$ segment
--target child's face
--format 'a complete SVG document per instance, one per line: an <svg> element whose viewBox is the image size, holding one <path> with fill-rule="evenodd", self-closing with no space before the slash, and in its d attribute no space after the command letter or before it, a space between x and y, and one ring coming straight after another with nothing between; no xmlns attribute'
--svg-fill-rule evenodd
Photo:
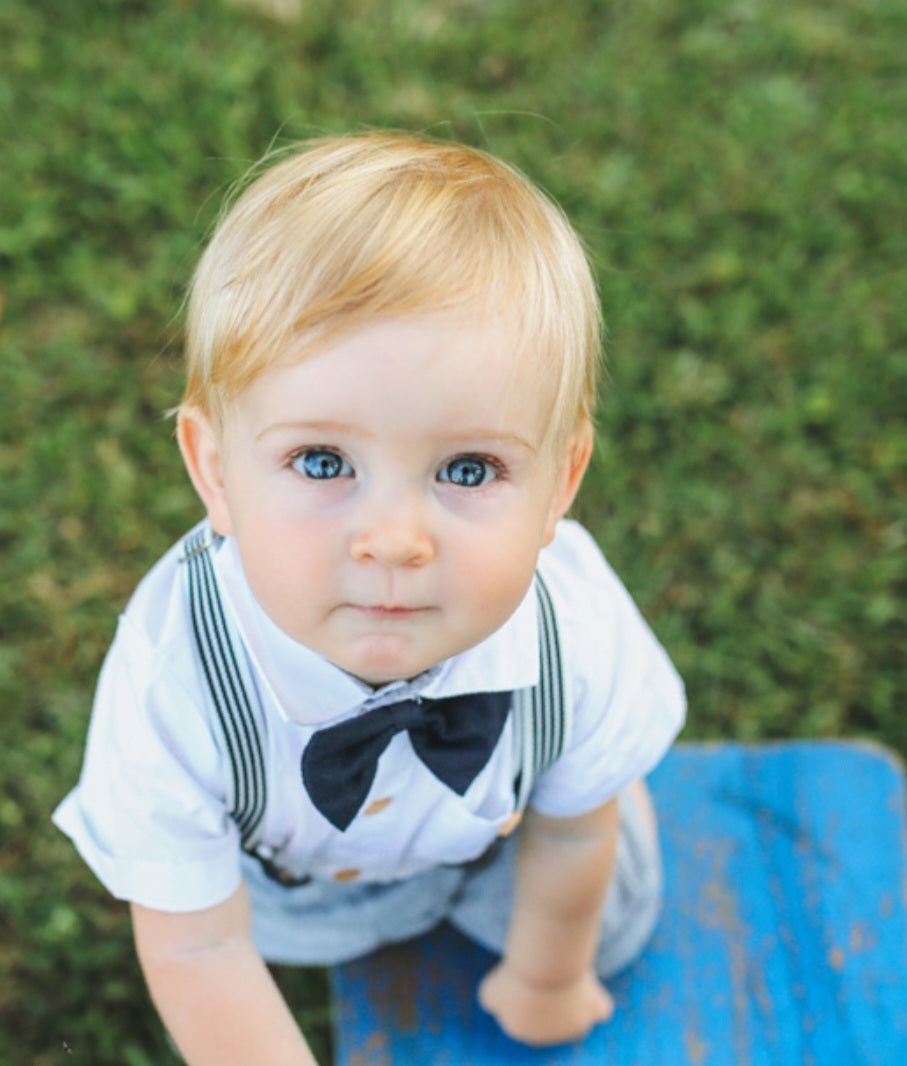
<svg viewBox="0 0 907 1066"><path fill-rule="evenodd" d="M512 614L529 588L540 548L551 539L556 521L568 508L589 458L590 433L578 433L564 456L552 456L544 438L553 400L553 386L543 381L540 369L519 365L515 331L504 323L485 319L429 316L371 324L294 365L265 372L229 407L219 439L202 416L189 410L181 416L180 439L187 464L217 532L235 537L250 586L265 612L286 634L372 685L415 675L486 638Z"/></svg>

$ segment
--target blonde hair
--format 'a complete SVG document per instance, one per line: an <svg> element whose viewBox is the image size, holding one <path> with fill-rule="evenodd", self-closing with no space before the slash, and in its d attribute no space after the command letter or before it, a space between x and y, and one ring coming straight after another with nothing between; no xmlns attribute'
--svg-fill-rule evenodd
<svg viewBox="0 0 907 1066"><path fill-rule="evenodd" d="M600 312L593 278L581 243L561 210L517 171L478 149L404 134L377 132L314 140L269 169L251 184L222 219L196 270L190 290L187 335L188 378L183 403L197 407L220 427L226 406L264 370L299 361L308 350L377 319L451 310L507 315L516 321L522 351L538 359L546 380L556 383L549 436L562 444L593 412L601 335Z"/></svg>

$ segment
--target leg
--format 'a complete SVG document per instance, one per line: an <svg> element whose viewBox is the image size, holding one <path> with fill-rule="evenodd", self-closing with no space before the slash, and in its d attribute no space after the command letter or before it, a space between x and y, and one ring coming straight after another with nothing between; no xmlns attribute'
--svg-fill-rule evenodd
<svg viewBox="0 0 907 1066"><path fill-rule="evenodd" d="M388 884L320 882L314 880L298 887L283 888L264 875L255 859L244 860L244 874L253 904L253 938L263 958L269 962L296 965L332 965L362 956L384 945L418 936L432 928L442 920L464 875L460 867L438 867L405 880Z"/></svg>
<svg viewBox="0 0 907 1066"><path fill-rule="evenodd" d="M601 977L607 978L628 966L642 951L655 928L661 906L663 879L655 816L647 786L640 780L629 787L619 797L620 823L614 878L604 903L596 967ZM498 954L503 951L512 904L517 832L505 840L490 862L479 862L473 870L468 870L461 892L454 898L447 920L472 939Z"/></svg>

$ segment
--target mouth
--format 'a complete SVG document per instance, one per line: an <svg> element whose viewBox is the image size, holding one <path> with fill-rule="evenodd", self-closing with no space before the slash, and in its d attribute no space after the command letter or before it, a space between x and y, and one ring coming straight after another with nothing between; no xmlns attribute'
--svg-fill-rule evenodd
<svg viewBox="0 0 907 1066"><path fill-rule="evenodd" d="M354 610L369 617L380 619L403 619L414 616L426 610L426 608L415 608L398 605L355 605Z"/></svg>

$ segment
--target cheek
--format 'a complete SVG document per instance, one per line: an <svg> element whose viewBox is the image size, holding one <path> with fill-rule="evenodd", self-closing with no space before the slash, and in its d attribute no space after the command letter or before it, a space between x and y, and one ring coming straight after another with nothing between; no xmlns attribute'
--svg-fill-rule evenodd
<svg viewBox="0 0 907 1066"><path fill-rule="evenodd" d="M299 609L309 596L314 598L331 577L332 569L327 563L336 556L338 540L318 524L306 523L291 524L279 521L267 521L262 518L237 531L237 542L247 578L257 600L275 620Z"/></svg>
<svg viewBox="0 0 907 1066"><path fill-rule="evenodd" d="M536 530L528 534L524 526L516 525L500 531L497 535L478 536L461 543L449 572L459 595L468 597L481 614L500 623L517 607L531 583L541 544Z"/></svg>

